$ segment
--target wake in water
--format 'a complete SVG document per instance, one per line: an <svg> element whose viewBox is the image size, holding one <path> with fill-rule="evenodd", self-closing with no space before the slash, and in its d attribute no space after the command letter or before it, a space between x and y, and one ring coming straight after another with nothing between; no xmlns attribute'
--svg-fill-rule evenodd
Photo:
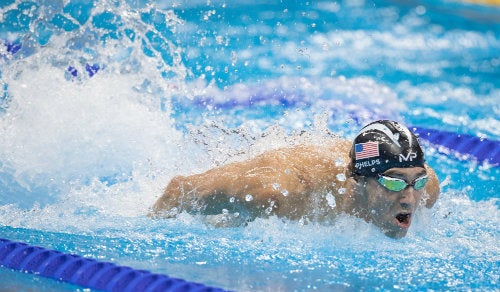
<svg viewBox="0 0 500 292"><path fill-rule="evenodd" d="M170 116L170 95L182 89L186 72L179 59L177 48L167 37L180 21L173 14L146 7L139 11L123 10L125 6L101 1L89 6L71 3L65 6L61 15L53 7L18 1L4 8L3 14L8 26L11 15L17 13L31 17L27 33L12 42L20 42L21 48L13 55L7 54L2 60L2 81L5 91L2 99L1 126L0 131L4 141L0 147L0 175L5 182L7 193L0 201L8 203L7 197L20 198L16 203L26 207L38 201L42 205L67 192L74 186L87 185L95 178L112 181L128 181L136 171L146 175L151 169L157 167L175 169L181 166L178 146L182 144L181 133L176 130ZM15 196L21 192L25 197Z"/></svg>

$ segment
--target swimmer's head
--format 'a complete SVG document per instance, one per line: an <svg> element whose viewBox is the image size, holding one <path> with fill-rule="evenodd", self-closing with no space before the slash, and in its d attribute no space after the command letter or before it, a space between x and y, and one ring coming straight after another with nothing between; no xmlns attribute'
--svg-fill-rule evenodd
<svg viewBox="0 0 500 292"><path fill-rule="evenodd" d="M417 137L406 127L396 122L387 120L381 120L369 124L362 128L354 140L352 148L350 153L352 174L360 176L376 176L391 168L424 167L425 159Z"/></svg>

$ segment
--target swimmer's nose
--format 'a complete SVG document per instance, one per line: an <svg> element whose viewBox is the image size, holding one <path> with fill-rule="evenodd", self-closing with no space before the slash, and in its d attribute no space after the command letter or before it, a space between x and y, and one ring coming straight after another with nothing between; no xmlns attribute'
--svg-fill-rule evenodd
<svg viewBox="0 0 500 292"><path fill-rule="evenodd" d="M411 210L411 204L406 203L402 202L400 204L402 208L402 209L407 210Z"/></svg>
<svg viewBox="0 0 500 292"><path fill-rule="evenodd" d="M413 189L413 188L410 187L403 191L403 196L401 197L400 204L403 209L407 210L411 210L412 208L416 203L416 195Z"/></svg>

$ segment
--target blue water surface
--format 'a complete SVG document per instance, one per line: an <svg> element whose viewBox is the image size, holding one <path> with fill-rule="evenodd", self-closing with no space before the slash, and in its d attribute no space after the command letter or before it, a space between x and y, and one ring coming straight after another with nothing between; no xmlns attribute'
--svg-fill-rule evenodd
<svg viewBox="0 0 500 292"><path fill-rule="evenodd" d="M224 163L241 160L270 149L293 144L296 139L316 144L336 134L350 139L367 122L385 117L409 124L500 141L500 7L456 1L369 1L365 0L289 2L249 1L111 1L103 0L37 1L9 0L0 2L0 237L147 270L235 291L376 290L457 290L495 291L500 288L499 167L424 141L427 162L435 168L442 185L442 194L434 208L419 210L407 237L399 241L385 237L378 229L353 217L342 216L331 225L300 221L284 221L278 218L258 219L244 227L216 228L206 223L207 218L185 214L171 220L151 220L145 215L173 175L196 173ZM73 290L77 288L33 277L22 277L1 267L1 283L14 283L13 289Z"/></svg>

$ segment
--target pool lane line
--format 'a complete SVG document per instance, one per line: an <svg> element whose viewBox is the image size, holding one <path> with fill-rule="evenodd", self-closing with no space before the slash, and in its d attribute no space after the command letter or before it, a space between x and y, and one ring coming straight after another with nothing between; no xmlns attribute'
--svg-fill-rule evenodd
<svg viewBox="0 0 500 292"><path fill-rule="evenodd" d="M106 291L179 291L214 292L225 291L219 288L210 287L203 284L187 281L183 279L174 278L161 274L157 274L144 270L137 270L130 267L122 266L107 262L102 262L72 254L65 253L23 243L0 238L0 266L22 272L26 272L45 277L88 288Z"/></svg>
<svg viewBox="0 0 500 292"><path fill-rule="evenodd" d="M457 152L464 155L469 155L482 162L486 162L491 165L498 166L500 165L500 141L483 138L465 134L459 134L452 132L419 127L408 127L411 129L418 135L421 140L425 140L432 144L442 146L446 148Z"/></svg>

